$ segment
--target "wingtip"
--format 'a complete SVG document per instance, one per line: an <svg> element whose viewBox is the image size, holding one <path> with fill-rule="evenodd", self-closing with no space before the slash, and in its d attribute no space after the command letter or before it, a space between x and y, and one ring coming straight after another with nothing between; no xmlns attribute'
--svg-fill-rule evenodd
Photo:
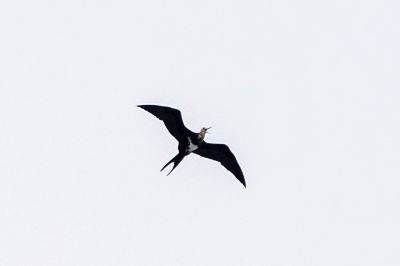
<svg viewBox="0 0 400 266"><path fill-rule="evenodd" d="M240 176L236 178L240 181L239 182L244 186L245 189L246 187L246 181L243 175Z"/></svg>
<svg viewBox="0 0 400 266"><path fill-rule="evenodd" d="M147 111L146 106L147 105L136 105L136 107L140 108Z"/></svg>

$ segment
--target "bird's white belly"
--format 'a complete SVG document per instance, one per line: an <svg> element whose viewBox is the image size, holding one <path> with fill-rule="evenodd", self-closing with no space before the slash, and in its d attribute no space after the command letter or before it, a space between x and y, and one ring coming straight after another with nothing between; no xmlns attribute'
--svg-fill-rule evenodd
<svg viewBox="0 0 400 266"><path fill-rule="evenodd" d="M193 144L189 136L188 140L188 144L189 142L187 149L188 152L190 153L197 149L198 147L197 145Z"/></svg>

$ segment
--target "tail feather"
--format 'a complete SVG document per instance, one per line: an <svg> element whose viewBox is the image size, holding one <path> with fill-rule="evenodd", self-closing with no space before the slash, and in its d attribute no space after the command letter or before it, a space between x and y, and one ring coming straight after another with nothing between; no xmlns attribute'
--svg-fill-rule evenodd
<svg viewBox="0 0 400 266"><path fill-rule="evenodd" d="M185 156L184 154L178 153L175 157L170 160L160 171L163 171L167 166L173 162L174 164L173 168L171 170L167 175L168 176L178 165L183 159Z"/></svg>

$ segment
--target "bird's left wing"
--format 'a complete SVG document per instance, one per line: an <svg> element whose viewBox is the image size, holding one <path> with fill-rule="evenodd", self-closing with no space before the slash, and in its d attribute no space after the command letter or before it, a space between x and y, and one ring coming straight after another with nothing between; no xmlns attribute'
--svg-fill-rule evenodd
<svg viewBox="0 0 400 266"><path fill-rule="evenodd" d="M190 132L184 125L182 118L181 112L176 109L164 106L150 105L139 105L137 106L149 112L164 122L165 126L174 138L178 140L178 142L182 141L186 141L185 133Z"/></svg>
<svg viewBox="0 0 400 266"><path fill-rule="evenodd" d="M243 173L234 155L226 144L215 144L207 143L203 141L193 153L195 153L203 157L218 161L228 170L246 187L246 184Z"/></svg>

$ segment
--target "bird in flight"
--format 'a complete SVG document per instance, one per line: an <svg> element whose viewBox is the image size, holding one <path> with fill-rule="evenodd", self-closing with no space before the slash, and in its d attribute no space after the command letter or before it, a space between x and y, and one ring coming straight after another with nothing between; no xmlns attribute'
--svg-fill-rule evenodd
<svg viewBox="0 0 400 266"><path fill-rule="evenodd" d="M178 154L167 163L160 171L164 170L168 165L172 163L174 164L172 170L166 175L169 175L178 165L183 159L183 158L191 153L194 153L203 157L218 161L228 170L246 187L246 184L243 173L234 155L226 144L214 144L205 142L204 139L207 132L210 128L202 127L199 133L195 133L185 127L182 118L181 112L176 109L164 106L150 105L139 105L137 106L147 111L163 121L167 129L170 133L178 142Z"/></svg>

